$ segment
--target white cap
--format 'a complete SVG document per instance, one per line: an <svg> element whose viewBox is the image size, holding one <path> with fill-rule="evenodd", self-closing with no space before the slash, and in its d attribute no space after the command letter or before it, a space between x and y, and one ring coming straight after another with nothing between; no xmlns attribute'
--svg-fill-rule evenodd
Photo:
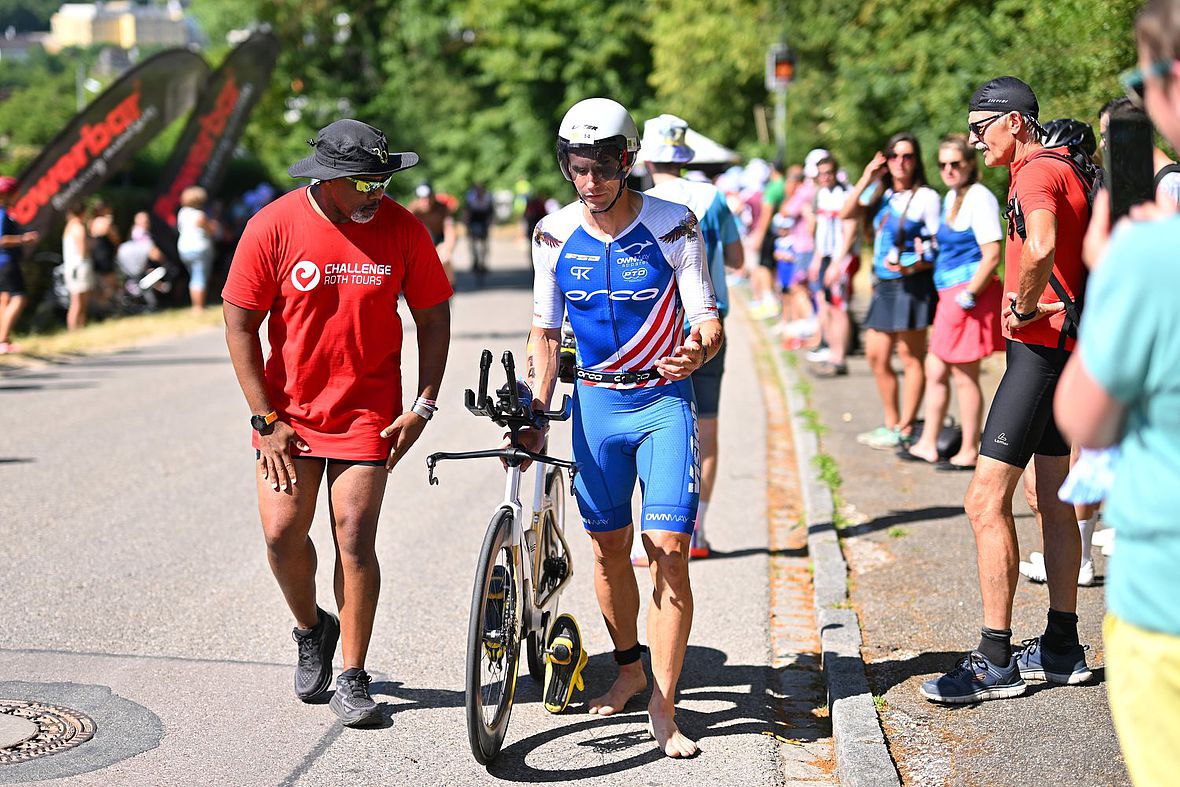
<svg viewBox="0 0 1180 787"><path fill-rule="evenodd" d="M670 114L663 114L645 122L639 157L642 160L654 163L688 163L694 158L695 152L687 145L686 138L688 127L687 121Z"/></svg>
<svg viewBox="0 0 1180 787"><path fill-rule="evenodd" d="M429 197L434 193L432 188L428 183L423 183L416 187L415 192L416 196L420 198L425 198Z"/></svg>
<svg viewBox="0 0 1180 787"><path fill-rule="evenodd" d="M810 151L805 158L804 167L804 175L808 178L815 178L818 173L818 162L830 156L829 150L817 148Z"/></svg>

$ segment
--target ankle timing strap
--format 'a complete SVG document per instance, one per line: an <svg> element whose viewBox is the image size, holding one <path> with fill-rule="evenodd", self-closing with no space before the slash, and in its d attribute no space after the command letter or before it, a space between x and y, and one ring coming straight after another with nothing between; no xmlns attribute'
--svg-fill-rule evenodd
<svg viewBox="0 0 1180 787"><path fill-rule="evenodd" d="M633 663L640 659L641 654L648 651L648 647L637 643L636 645L625 650L614 650L614 659L618 665L625 665Z"/></svg>

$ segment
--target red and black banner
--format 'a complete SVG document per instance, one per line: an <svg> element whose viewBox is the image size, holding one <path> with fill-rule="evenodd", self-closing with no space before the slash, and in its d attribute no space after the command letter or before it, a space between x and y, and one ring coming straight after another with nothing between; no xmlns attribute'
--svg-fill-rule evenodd
<svg viewBox="0 0 1180 787"><path fill-rule="evenodd" d="M191 185L199 185L212 195L220 185L252 110L269 83L279 52L279 41L269 32L255 32L231 52L203 88L196 108L163 170L151 212L153 236L164 251L171 256L176 244L176 218L182 192Z"/></svg>
<svg viewBox="0 0 1180 787"><path fill-rule="evenodd" d="M201 56L189 50L177 48L161 52L144 60L128 71L75 117L71 122L22 173L11 211L12 218L27 228L46 234L55 220L71 203L92 193L165 128L192 108L210 69Z"/></svg>

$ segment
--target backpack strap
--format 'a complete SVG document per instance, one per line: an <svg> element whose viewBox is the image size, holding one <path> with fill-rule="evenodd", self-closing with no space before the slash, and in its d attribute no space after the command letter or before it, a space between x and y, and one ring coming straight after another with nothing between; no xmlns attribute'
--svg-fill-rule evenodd
<svg viewBox="0 0 1180 787"><path fill-rule="evenodd" d="M1163 179L1169 175L1175 173L1180 173L1180 163L1171 163L1160 169L1154 176L1154 188L1158 190Z"/></svg>
<svg viewBox="0 0 1180 787"><path fill-rule="evenodd" d="M1064 349L1066 336L1077 338L1080 325L1080 317L1083 305L1084 293L1080 293L1077 299L1071 299L1068 293L1056 275L1051 272L1049 282L1054 291L1063 304L1066 315L1060 336L1059 349Z"/></svg>

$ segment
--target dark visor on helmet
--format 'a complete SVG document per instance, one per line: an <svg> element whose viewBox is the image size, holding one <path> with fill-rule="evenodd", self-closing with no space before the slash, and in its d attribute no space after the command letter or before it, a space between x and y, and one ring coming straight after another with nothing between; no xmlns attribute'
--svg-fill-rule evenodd
<svg viewBox="0 0 1180 787"><path fill-rule="evenodd" d="M569 181L590 175L596 180L616 180L629 169L630 155L624 144L607 141L593 145L571 145L563 139L558 140L558 155L559 165L563 175Z"/></svg>

